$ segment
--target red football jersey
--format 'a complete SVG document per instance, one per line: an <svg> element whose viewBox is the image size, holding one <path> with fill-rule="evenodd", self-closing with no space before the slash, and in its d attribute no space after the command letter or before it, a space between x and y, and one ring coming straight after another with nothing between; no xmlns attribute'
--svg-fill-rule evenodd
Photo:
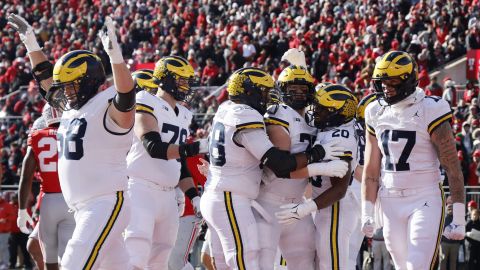
<svg viewBox="0 0 480 270"><path fill-rule="evenodd" d="M57 127L49 127L42 129L33 131L29 136L27 143L32 148L38 167L42 181L41 184L41 190L46 193L57 193L61 191L58 175L58 161L57 138L56 136L57 132Z"/></svg>
<svg viewBox="0 0 480 270"><path fill-rule="evenodd" d="M201 174L198 169L197 164L200 165L201 163L198 158L204 158L204 155L199 155L192 157L188 157L186 160L187 164L187 168L188 168L193 179L194 184L199 192L199 193L203 193L203 187L206 181L206 177ZM189 216L194 215L194 213L193 206L189 198L185 196L185 205L184 212L182 216Z"/></svg>

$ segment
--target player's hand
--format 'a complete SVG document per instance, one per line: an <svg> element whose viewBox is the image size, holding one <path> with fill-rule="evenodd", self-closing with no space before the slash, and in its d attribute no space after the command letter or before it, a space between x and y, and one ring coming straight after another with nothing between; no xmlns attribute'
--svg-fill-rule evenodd
<svg viewBox="0 0 480 270"><path fill-rule="evenodd" d="M197 196L195 197L191 200L193 208L194 208L194 212L197 217L201 219L202 217L201 211L200 208L200 196Z"/></svg>
<svg viewBox="0 0 480 270"><path fill-rule="evenodd" d="M29 223L31 227L34 227L34 223L31 217L28 213L26 209L19 209L18 212L17 225L21 231L22 232L25 234L30 234L31 232L31 231L27 226L27 222Z"/></svg>
<svg viewBox="0 0 480 270"><path fill-rule="evenodd" d="M344 177L348 170L348 163L344 161L340 160L331 160L333 161L325 162L320 162L309 164L307 167L308 173L310 177L321 175L325 176L334 177L340 177L338 178Z"/></svg>
<svg viewBox="0 0 480 270"><path fill-rule="evenodd" d="M463 240L465 236L465 204L456 202L451 205L453 218L451 223L447 226L446 226L444 230L443 235L449 239L454 240Z"/></svg>
<svg viewBox="0 0 480 270"><path fill-rule="evenodd" d="M120 47L118 43L112 18L108 15L105 20L104 28L99 31L99 36L102 42L104 49L109 56L112 64L117 64L124 63L124 61Z"/></svg>
<svg viewBox="0 0 480 270"><path fill-rule="evenodd" d="M280 208L285 210L274 213L277 219L280 224L292 224L306 216L317 210L317 205L313 200L309 200L305 202L300 204L290 204L282 205Z"/></svg>
<svg viewBox="0 0 480 270"><path fill-rule="evenodd" d="M371 217L362 217L362 223L361 230L367 238L372 238L375 231L375 223L373 218Z"/></svg>
<svg viewBox="0 0 480 270"><path fill-rule="evenodd" d="M300 50L297 48L291 48L282 55L281 61L285 61L284 60L288 61L291 65L295 65L300 66L307 68L306 63L305 56L304 52Z"/></svg>
<svg viewBox="0 0 480 270"><path fill-rule="evenodd" d="M208 151L208 139L204 138L191 143L183 144L182 143L179 147L179 153L181 158L184 159L187 157L190 157L195 156L201 153L207 153Z"/></svg>
<svg viewBox="0 0 480 270"><path fill-rule="evenodd" d="M202 163L198 165L197 166L197 167L199 171L203 176L207 177L209 168L209 162L206 160L202 158L199 158L199 161Z"/></svg>
<svg viewBox="0 0 480 270"><path fill-rule="evenodd" d="M443 235L449 239L454 240L463 240L465 237L465 225L460 225L454 224L453 222L446 226L443 234Z"/></svg>
<svg viewBox="0 0 480 270"><path fill-rule="evenodd" d="M311 163L317 162L321 160L338 160L340 156L344 154L345 148L341 146L337 146L337 142L330 142L322 145L317 144L308 151L307 152L308 162Z"/></svg>
<svg viewBox="0 0 480 270"><path fill-rule="evenodd" d="M33 29L27 21L22 17L12 13L8 16L8 25L9 25L19 33L19 36L21 40L24 44L28 52L40 51L41 49L36 39Z"/></svg>

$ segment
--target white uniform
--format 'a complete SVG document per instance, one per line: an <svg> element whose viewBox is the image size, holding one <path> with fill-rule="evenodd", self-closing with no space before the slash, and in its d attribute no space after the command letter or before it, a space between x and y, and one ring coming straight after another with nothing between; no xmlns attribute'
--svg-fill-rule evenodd
<svg viewBox="0 0 480 270"><path fill-rule="evenodd" d="M348 269L349 253L349 243L350 237L354 228L352 226L359 218L360 213L356 209L358 204L352 191L348 189L344 198L334 203L330 206L317 211L314 220L316 228L316 245L317 253L319 258L318 262L320 270L333 269ZM335 141L346 149L345 154L346 157L351 156L352 160L350 161L352 173L357 164L357 150L358 146L357 137L355 130L355 121L354 120L335 128L319 132L315 144L324 144L328 142ZM313 189L313 198L317 197L332 186L330 177L322 176L318 176L312 181Z"/></svg>
<svg viewBox="0 0 480 270"><path fill-rule="evenodd" d="M273 215L276 212L281 211L280 206L289 203L299 203L303 202L303 196L309 179L288 179L276 177L270 169L266 168L263 177L263 183L260 188L260 193L256 201L272 216L270 221L266 220L259 215L256 215L259 231L259 242L261 250L260 257L260 263L263 269L267 269L280 260L275 260L278 247L280 248L281 253L291 269L314 269L315 251L314 233L315 228L311 214L298 221L293 225L280 225L277 220ZM317 134L317 129L307 125L306 119L295 110L286 105L280 105L276 111L271 111L265 115L265 121L267 125L279 125L285 128L290 137L290 153L296 153L303 152L312 146Z"/></svg>
<svg viewBox="0 0 480 270"><path fill-rule="evenodd" d="M125 157L131 146L132 136L131 130L126 130L114 125L107 111L117 91L112 87L97 94L78 110L71 110L63 113L61 123L57 133L59 157L58 167L60 183L67 205L75 211L74 215L76 226L71 239L68 243L61 264L64 269L96 269L100 267L111 269L125 268L128 263L128 259L123 240L122 233L126 226L130 215L130 206L123 193L127 186L126 162Z"/></svg>
<svg viewBox="0 0 480 270"><path fill-rule="evenodd" d="M204 194L201 200L201 211L211 230L212 242L212 255L215 259L217 269L259 269L258 258L258 237L257 226L252 210L251 203L258 195L262 172L260 166L260 160L267 150L273 147L266 134L262 115L247 105L237 104L227 100L219 108L213 120L213 128L210 134L210 165ZM249 132L257 132L261 143L252 148L252 142L241 140Z"/></svg>
<svg viewBox="0 0 480 270"><path fill-rule="evenodd" d="M382 154L382 174L378 202L380 202L383 221L385 243L394 260L396 269L432 269L437 253L443 227L443 192L440 186L440 164L435 150L430 138L433 131L440 125L452 117L451 110L447 102L439 98L425 96L424 91L418 88L413 94L396 104L389 106L382 106L377 102L370 103L366 109L366 125L368 133L376 137Z"/></svg>
<svg viewBox="0 0 480 270"><path fill-rule="evenodd" d="M175 186L179 183L181 165L179 161L174 159L170 160L157 159L150 156L139 138L134 136L132 147L127 157L129 181L128 194L132 203L132 217L125 233L127 248L130 255L132 264L140 268L146 267L150 269L167 269L169 256L175 242L179 224ZM192 119L192 112L178 103L174 109L164 100L152 95L145 91L140 91L137 95L137 113L143 113L151 115L157 120L162 141L174 144L184 143L188 135L188 128Z"/></svg>
<svg viewBox="0 0 480 270"><path fill-rule="evenodd" d="M349 188L353 194L355 199L355 212L358 213L358 217L351 226L353 228L352 233L349 244L349 257L348 270L355 270L359 251L364 238L364 234L361 230L361 179L356 179L354 176ZM365 137L363 128L357 124L356 126L356 130L358 142L358 165L364 166Z"/></svg>

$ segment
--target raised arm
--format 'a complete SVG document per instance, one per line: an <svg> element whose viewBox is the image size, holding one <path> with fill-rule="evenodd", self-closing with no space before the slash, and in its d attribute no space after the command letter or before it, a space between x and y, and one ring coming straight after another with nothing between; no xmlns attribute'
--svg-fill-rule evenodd
<svg viewBox="0 0 480 270"><path fill-rule="evenodd" d="M24 44L27 50L28 54L32 67L32 73L34 77L40 86L40 92L44 98L46 93L50 88L52 84L53 69L53 65L48 61L48 59L40 47L36 39L33 29L27 21L23 18L13 13L8 16L8 24L19 33L20 38Z"/></svg>

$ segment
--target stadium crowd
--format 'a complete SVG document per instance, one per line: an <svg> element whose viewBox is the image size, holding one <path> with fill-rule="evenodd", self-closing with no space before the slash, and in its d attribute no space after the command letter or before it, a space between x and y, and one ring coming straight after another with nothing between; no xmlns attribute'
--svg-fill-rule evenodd
<svg viewBox="0 0 480 270"><path fill-rule="evenodd" d="M362 97L370 92L370 77L377 57L392 49L404 50L414 56L419 66L420 85L430 95L443 96L455 109L454 129L456 133L458 156L462 163L466 186L479 186L480 166L480 114L479 89L475 81L457 82L450 80L439 81L428 76L428 72L463 55L470 49L480 49L480 2L476 0L365 1L357 0L325 1L299 0L251 1L184 0L170 1L83 1L6 0L0 8L0 162L2 185L17 184L26 147L27 131L41 112L44 103L30 74L31 70L25 48L18 36L7 24L6 18L9 13L15 12L24 17L32 24L41 46L52 62L67 52L76 49L88 49L102 57L107 73L111 72L108 58L96 36L106 15L112 15L119 28L119 38L124 56L133 71L138 64L155 62L163 56L172 54L184 56L194 68L203 86L221 86L232 71L244 66L260 67L277 76L285 66L280 57L290 48L298 48L305 52L307 63L316 80L343 83ZM195 113L206 114L191 126L200 134L209 129L211 116L225 96L221 94L217 99L206 100L207 92L198 92L191 105ZM456 100L455 84L467 84L463 99Z"/></svg>

